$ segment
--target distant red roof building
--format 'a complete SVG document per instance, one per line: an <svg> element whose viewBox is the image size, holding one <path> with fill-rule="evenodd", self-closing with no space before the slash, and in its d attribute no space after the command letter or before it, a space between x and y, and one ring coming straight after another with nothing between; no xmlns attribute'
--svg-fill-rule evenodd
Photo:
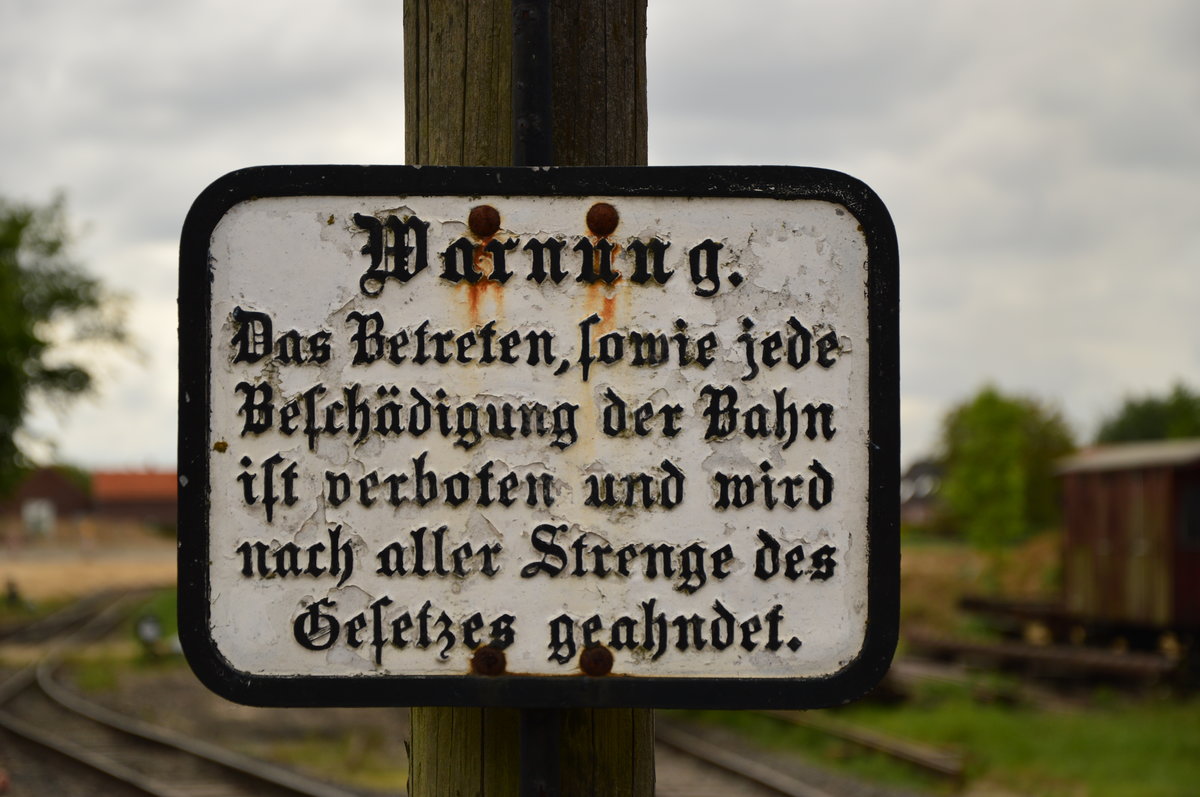
<svg viewBox="0 0 1200 797"><path fill-rule="evenodd" d="M92 474L92 494L97 501L153 500L176 499L177 476L174 471L144 471L132 472L98 471Z"/></svg>
<svg viewBox="0 0 1200 797"><path fill-rule="evenodd" d="M97 471L92 474L92 497L95 514L99 517L131 520L160 525L174 525L176 521L177 505L177 475L175 471Z"/></svg>
<svg viewBox="0 0 1200 797"><path fill-rule="evenodd" d="M92 503L88 491L85 478L73 478L63 469L52 467L35 469L19 484L13 493L0 503L0 516L19 516L23 506L32 501L46 501L53 505L58 517L65 517L90 512Z"/></svg>
<svg viewBox="0 0 1200 797"><path fill-rule="evenodd" d="M91 474L66 466L38 467L29 472L12 493L0 501L0 536L7 534L7 530L24 528L26 533L48 533L34 531L35 520L49 523L72 522L86 517L148 524L172 529L177 523L177 475L175 471L98 471Z"/></svg>

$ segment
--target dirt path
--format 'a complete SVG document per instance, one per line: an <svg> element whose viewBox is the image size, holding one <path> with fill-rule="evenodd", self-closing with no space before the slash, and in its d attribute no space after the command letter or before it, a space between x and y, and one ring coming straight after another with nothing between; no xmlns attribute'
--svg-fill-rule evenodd
<svg viewBox="0 0 1200 797"><path fill-rule="evenodd" d="M78 535L64 534L58 538L17 543L11 538L0 541L0 591L14 585L22 600L33 602L77 597L111 587L174 585L176 574L176 546L174 537L131 525L102 528L82 540Z"/></svg>

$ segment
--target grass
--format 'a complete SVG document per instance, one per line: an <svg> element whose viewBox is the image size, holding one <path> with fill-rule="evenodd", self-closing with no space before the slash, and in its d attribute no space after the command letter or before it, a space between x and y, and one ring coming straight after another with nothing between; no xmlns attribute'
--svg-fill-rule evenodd
<svg viewBox="0 0 1200 797"><path fill-rule="evenodd" d="M838 718L901 737L957 750L967 755L969 779L993 782L1018 792L1046 795L1090 795L1094 797L1163 797L1194 794L1200 781L1200 698L1156 697L1141 699L1114 697L1072 713L1049 713L1030 707L978 703L966 686L941 685L924 691L914 704L899 708L862 704L837 711Z"/></svg>
<svg viewBox="0 0 1200 797"><path fill-rule="evenodd" d="M1013 548L1005 550L998 559L973 549L961 541L911 535L903 539L901 559L901 626L918 626L942 633L975 636L979 634L978 623L958 612L957 604L961 596L987 594L989 580L1006 597L1037 600L1051 600L1058 594L1060 571L1059 534L1053 531L1037 536Z"/></svg>
<svg viewBox="0 0 1200 797"><path fill-rule="evenodd" d="M118 688L120 677L125 673L163 671L185 666L181 655L176 654L153 656L147 654L140 644L132 640L115 643L96 647L85 652L77 652L69 656L66 661L69 666L72 680L82 691L96 693Z"/></svg>
<svg viewBox="0 0 1200 797"><path fill-rule="evenodd" d="M396 766L396 761L388 755L381 729L367 728L363 730L334 735L310 734L303 739L272 743L263 747L258 753L277 762L323 777L336 773L338 781L353 786L382 791L399 792L407 785L407 770Z"/></svg>
<svg viewBox="0 0 1200 797"><path fill-rule="evenodd" d="M969 780L993 783L1015 792L1043 795L1087 795L1097 797L1191 795L1200 791L1200 696L1135 698L1111 694L1074 713L1052 713L999 701L980 703L977 694L1006 692L998 676L970 685L924 685L913 702L894 708L865 702L836 711L837 717L889 734L960 751L967 756ZM958 543L917 538L904 543L902 558L902 629L910 623L969 638L987 633L981 622L956 612L953 608L959 597L979 590L980 577L987 564L983 556ZM1059 536L1049 532L1006 552L999 586L1007 597L1053 600L1059 591Z"/></svg>
<svg viewBox="0 0 1200 797"><path fill-rule="evenodd" d="M777 752L796 754L807 762L837 772L875 783L933 794L954 794L953 784L884 755L869 751L814 730L790 725L754 712L730 711L665 711L664 716L695 722L716 724L735 730L760 747Z"/></svg>
<svg viewBox="0 0 1200 797"><path fill-rule="evenodd" d="M165 589L156 593L126 619L109 642L97 644L71 655L68 659L75 682L85 692L102 692L116 688L122 672L162 670L184 666L182 655L169 652L171 640L177 635L176 594L175 589ZM136 629L139 618L154 616L162 630L161 640L148 648L138 639Z"/></svg>
<svg viewBox="0 0 1200 797"><path fill-rule="evenodd" d="M1088 705L1071 712L1053 712L1020 703L1014 683L1008 676L986 675L969 684L928 683L919 687L913 698L900 706L865 702L828 712L836 719L883 733L960 753L965 757L967 788L993 787L1010 793L1069 797L1181 797L1200 793L1200 695L1133 696L1114 692L1096 692ZM902 630L911 624L962 637L984 637L992 633L985 623L956 611L958 597L979 592L988 559L959 542L914 536L905 539L902 555ZM742 712L688 712L682 716L734 727L767 748L794 751L813 762L867 779L919 790L944 792L949 789L903 765L822 736L819 732L788 727L771 719ZM1058 537L1051 532L1005 552L998 585L1007 597L1052 600L1058 591Z"/></svg>
<svg viewBox="0 0 1200 797"><path fill-rule="evenodd" d="M970 686L939 684L923 688L915 701L899 707L864 703L830 712L840 721L965 755L967 786L987 784L1018 794L1072 797L1180 797L1200 793L1200 697L1153 697L1139 700L1110 694L1092 706L1068 713L1049 713L1036 708L977 702ZM806 729L794 728L750 712L673 712L678 717L732 727L766 748L795 752L813 763L877 783L944 794L952 793L952 786L907 766Z"/></svg>
<svg viewBox="0 0 1200 797"><path fill-rule="evenodd" d="M63 598L50 599L37 602L36 604L23 601L11 602L5 597L0 597L0 625L11 623L23 623L49 615L64 607L71 600Z"/></svg>
<svg viewBox="0 0 1200 797"><path fill-rule="evenodd" d="M176 591L172 589L156 593L137 608L109 640L72 655L69 660L73 682L85 693L100 693L117 689L123 676L132 673L143 673L185 666L181 655L168 652L170 639L177 634ZM382 731L371 726L344 733L332 734L310 733L301 738L284 741L260 742L252 752L325 778L336 772L336 779L364 788L395 792L402 789L408 777L403 760L398 768L395 756L389 755ZM136 631L138 619L153 616L162 628L162 640L155 653L138 640Z"/></svg>
<svg viewBox="0 0 1200 797"><path fill-rule="evenodd" d="M109 656L99 657L83 657L73 656L70 660L70 669L72 680L75 686L85 693L99 693L108 691L116 688L121 673L129 668L130 664L128 658Z"/></svg>
<svg viewBox="0 0 1200 797"><path fill-rule="evenodd" d="M146 615L151 615L158 619L165 640L178 635L177 616L177 592L173 588L159 591L152 597L137 611L133 615L133 623L139 617Z"/></svg>

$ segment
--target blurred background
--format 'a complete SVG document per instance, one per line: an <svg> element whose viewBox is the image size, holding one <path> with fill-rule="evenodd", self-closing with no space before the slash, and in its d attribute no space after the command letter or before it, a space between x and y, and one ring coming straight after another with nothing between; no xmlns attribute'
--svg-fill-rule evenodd
<svg viewBox="0 0 1200 797"><path fill-rule="evenodd" d="M867 182L890 207L901 251L903 621L900 663L872 700L797 724L783 717L699 712L666 716L722 740L891 789L938 793L1187 795L1200 780L1200 703L1191 691L1200 614L1200 293L1200 202L1200 6L1185 0L1020 2L908 0L884 3L650 0L648 45L650 164L790 164L839 169ZM180 225L195 195L224 172L255 164L403 162L402 6L397 1L361 0L305 6L280 2L105 3L11 0L0 6L0 587L0 628L11 632L97 590L149 586L110 643L79 654L69 678L107 704L319 772L321 777L394 793L404 784L403 712L257 714L201 694L173 645L177 249ZM0 680L44 651L0 636ZM946 774L878 749L891 745L943 763ZM16 737L0 735L0 771L15 772Z"/></svg>

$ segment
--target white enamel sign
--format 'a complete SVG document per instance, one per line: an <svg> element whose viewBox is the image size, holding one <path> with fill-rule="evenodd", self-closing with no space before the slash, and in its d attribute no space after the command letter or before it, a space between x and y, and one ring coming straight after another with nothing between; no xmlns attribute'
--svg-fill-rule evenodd
<svg viewBox="0 0 1200 797"><path fill-rule="evenodd" d="M764 187L758 170L275 169L235 172L199 198L185 230L181 286L181 560L185 646L200 677L234 699L275 704L422 703L697 705L837 702L869 687L885 670L895 637L895 253L890 221L869 189L837 173L784 169Z"/></svg>

